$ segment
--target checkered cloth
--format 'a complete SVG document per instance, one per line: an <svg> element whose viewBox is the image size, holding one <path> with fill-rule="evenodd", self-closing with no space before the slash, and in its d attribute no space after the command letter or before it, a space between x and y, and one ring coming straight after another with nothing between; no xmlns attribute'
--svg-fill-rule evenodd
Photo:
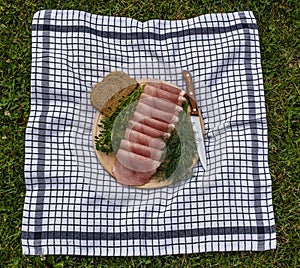
<svg viewBox="0 0 300 268"><path fill-rule="evenodd" d="M31 111L26 132L25 165L26 194L23 217L22 236L23 253L28 255L53 254L113 256L182 254L215 251L258 251L276 248L276 238L268 160L267 130L258 31L256 22L252 12L240 12L225 14L211 14L185 20L153 20L142 22L129 18L100 16L78 11L65 11L48 10L37 12L33 18L32 33ZM150 77L165 80L185 89L181 73L184 69L189 70L193 76L198 104L201 108L204 119L208 169L204 171L199 162L193 169L193 177L176 185L154 190L137 189L120 185L104 170L98 161L93 146L92 127L96 111L90 104L89 95L93 86L111 71L120 70L137 79Z"/></svg>

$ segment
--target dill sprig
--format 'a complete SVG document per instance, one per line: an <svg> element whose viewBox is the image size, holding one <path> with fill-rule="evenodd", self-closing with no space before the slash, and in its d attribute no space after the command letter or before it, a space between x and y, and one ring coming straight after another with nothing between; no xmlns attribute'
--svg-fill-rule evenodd
<svg viewBox="0 0 300 268"><path fill-rule="evenodd" d="M183 111L180 112L179 116L179 120L175 128L172 132L170 137L166 143L167 150L165 159L158 169L159 173L163 172L165 178L171 178L175 181L185 178L186 176L190 174L194 158L197 154L197 149L195 141L193 129L187 111L188 104L187 102L183 104Z"/></svg>

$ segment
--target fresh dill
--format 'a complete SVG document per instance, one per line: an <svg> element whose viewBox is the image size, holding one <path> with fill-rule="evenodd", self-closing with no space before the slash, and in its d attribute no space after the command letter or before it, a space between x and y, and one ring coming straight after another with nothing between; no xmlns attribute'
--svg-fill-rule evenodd
<svg viewBox="0 0 300 268"><path fill-rule="evenodd" d="M188 104L184 102L183 107L183 111L180 112L179 116L179 120L175 128L172 132L170 138L167 140L166 145L167 150L165 159L158 169L158 172L164 172L164 178L172 178L173 181L177 181L184 178L190 174L194 158L197 156L197 149L195 141L193 129L187 111Z"/></svg>

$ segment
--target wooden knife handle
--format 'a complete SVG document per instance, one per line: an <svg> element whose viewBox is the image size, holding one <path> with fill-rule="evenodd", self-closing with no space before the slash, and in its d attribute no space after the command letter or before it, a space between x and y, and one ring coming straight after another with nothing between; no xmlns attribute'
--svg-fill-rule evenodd
<svg viewBox="0 0 300 268"><path fill-rule="evenodd" d="M185 70L183 70L182 74L185 81L187 90L186 90L191 97L195 98L195 91L193 83L192 77L189 71Z"/></svg>
<svg viewBox="0 0 300 268"><path fill-rule="evenodd" d="M191 109L190 115L198 115L199 113L197 103L195 97L195 91L191 75L187 70L184 70L182 73L184 79L186 84L186 88L187 96L186 96L190 103Z"/></svg>
<svg viewBox="0 0 300 268"><path fill-rule="evenodd" d="M182 74L186 84L186 91L187 93L183 96L187 98L190 104L191 108L190 116L191 115L198 115L200 119L200 122L202 126L202 132L203 136L205 135L204 128L204 122L201 111L198 107L197 102L195 98L195 91L193 83L191 74L187 70L183 70Z"/></svg>

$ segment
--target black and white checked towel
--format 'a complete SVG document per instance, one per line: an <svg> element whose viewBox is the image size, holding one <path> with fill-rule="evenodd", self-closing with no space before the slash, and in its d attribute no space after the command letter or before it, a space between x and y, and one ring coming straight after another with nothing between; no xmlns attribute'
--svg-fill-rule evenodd
<svg viewBox="0 0 300 268"><path fill-rule="evenodd" d="M28 255L51 254L116 256L141 255L145 256L220 251L270 250L276 247L276 237L272 201L271 181L268 168L267 131L258 30L255 18L251 12L242 12L206 15L186 20L153 20L142 22L129 18L100 16L78 11L66 11L46 10L35 14L32 27L32 53L31 110L26 135L25 169L26 193L23 217L22 236L23 253ZM208 170L204 172L200 164L195 166L193 178L176 185L156 190L143 190L121 186L112 179L99 163L93 149L91 131L96 110L90 105L89 96L92 86L110 72L116 70L124 71L136 79L149 77L165 80L185 88L181 73L186 68L193 76L198 104L202 110L205 123L205 143L207 151Z"/></svg>

